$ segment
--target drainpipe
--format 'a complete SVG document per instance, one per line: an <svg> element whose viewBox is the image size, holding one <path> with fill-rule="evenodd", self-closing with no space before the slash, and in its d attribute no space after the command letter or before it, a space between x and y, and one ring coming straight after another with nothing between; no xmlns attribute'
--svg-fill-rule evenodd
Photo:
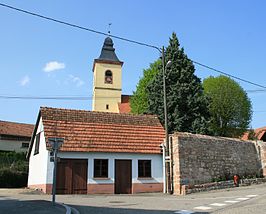
<svg viewBox="0 0 266 214"><path fill-rule="evenodd" d="M163 144L161 144L161 146L163 153L163 193L167 193L166 189L167 179L166 174L165 171L166 173L165 169L166 171L165 164L165 145Z"/></svg>

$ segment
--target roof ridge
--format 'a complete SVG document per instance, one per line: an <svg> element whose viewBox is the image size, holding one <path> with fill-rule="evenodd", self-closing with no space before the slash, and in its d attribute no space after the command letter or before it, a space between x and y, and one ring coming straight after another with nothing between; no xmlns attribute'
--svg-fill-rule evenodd
<svg viewBox="0 0 266 214"><path fill-rule="evenodd" d="M8 123L17 124L27 125L31 125L34 126L34 124L27 123L17 122L12 121L0 120L0 122Z"/></svg>
<svg viewBox="0 0 266 214"><path fill-rule="evenodd" d="M92 114L106 114L120 116L139 117L143 117L158 118L156 115L148 114L140 114L126 113L122 113L108 112L94 111L82 109L73 109L61 108L49 107L41 106L40 109L41 110L49 109L54 110L72 111L75 112L82 112L86 113L90 112Z"/></svg>

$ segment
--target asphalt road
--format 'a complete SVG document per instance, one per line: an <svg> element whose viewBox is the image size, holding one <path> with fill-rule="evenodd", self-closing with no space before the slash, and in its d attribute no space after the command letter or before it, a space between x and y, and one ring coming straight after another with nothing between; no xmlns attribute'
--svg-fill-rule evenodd
<svg viewBox="0 0 266 214"><path fill-rule="evenodd" d="M59 213L65 214L67 210L63 207L58 205L54 206L52 206L51 202L43 200L21 200L13 198L0 197L0 214L26 214L24 213L31 214L45 214L56 213L61 214Z"/></svg>
<svg viewBox="0 0 266 214"><path fill-rule="evenodd" d="M261 185L255 185L247 187L243 187L193 194L182 196L175 196L160 194L148 194L126 195L58 195L55 199L59 202L64 203L78 210L81 214L85 213L102 214L148 214L152 213L159 214L171 214L175 213L180 214L190 214L194 213L198 214L202 213L209 214L249 214L253 213L260 214L266 214L266 184ZM43 194L33 193L29 190L6 190L0 189L0 198L4 197L14 200L20 200L24 207L27 203L31 203L31 207L39 206L38 210L43 209L41 204L44 200L48 204L52 196ZM8 208L8 202L3 206L2 199L0 199L0 214L4 206L6 211ZM61 210L57 212L51 210L51 213L62 213ZM12 212L3 212L7 214Z"/></svg>

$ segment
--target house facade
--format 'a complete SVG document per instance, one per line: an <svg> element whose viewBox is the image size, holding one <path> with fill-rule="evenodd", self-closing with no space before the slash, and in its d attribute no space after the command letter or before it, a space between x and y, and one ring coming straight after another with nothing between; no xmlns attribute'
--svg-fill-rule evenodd
<svg viewBox="0 0 266 214"><path fill-rule="evenodd" d="M34 132L34 136L31 141L28 153L29 163L29 170L28 187L41 189L44 193L51 193L52 185L53 162L50 162L50 147L48 143L48 138L53 137L57 137L64 138L64 142L58 153L60 159L57 170L57 181L56 190L58 194L91 194L108 193L127 194L145 192L162 192L164 177L163 162L160 145L163 143L164 135L164 130L157 117L149 115L142 115L138 116L127 114L60 109L52 108L41 108L38 117Z"/></svg>
<svg viewBox="0 0 266 214"><path fill-rule="evenodd" d="M0 121L0 151L10 151L21 152L25 152L28 150L29 144L34 127L34 125L30 124L19 123L6 121Z"/></svg>

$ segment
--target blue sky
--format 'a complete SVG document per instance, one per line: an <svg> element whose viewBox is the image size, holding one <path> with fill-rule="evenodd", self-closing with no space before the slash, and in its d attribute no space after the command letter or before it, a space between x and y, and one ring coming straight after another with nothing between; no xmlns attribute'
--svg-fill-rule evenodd
<svg viewBox="0 0 266 214"><path fill-rule="evenodd" d="M193 0L143 1L139 0L131 1L127 0L105 1L76 1L50 0L42 1L26 0L22 1L8 0L0 0L0 2L37 13L108 33L108 23L112 23L111 30L112 34L159 46L167 46L169 38L174 30L177 34L181 45L190 58L228 73L266 86L266 79L265 75L266 67L266 29L265 25L266 17L266 2L257 0L252 1L242 0L203 0L199 1ZM92 70L93 60L99 56L105 36L99 35L58 24L20 13L0 6L0 25L1 31L0 48L0 95L35 96L92 96ZM159 54L156 50L113 39L118 57L124 62L123 71L123 94L131 94L142 75L142 71L158 58ZM91 110L91 100L79 101L25 100L12 100L0 99L0 120L34 123L40 106L45 106ZM252 128L266 126L266 109L265 104L266 92L248 93L253 105L253 113ZM196 66L196 73L202 80L210 75L217 76L215 72ZM246 90L255 90L260 88L240 82L241 86Z"/></svg>

